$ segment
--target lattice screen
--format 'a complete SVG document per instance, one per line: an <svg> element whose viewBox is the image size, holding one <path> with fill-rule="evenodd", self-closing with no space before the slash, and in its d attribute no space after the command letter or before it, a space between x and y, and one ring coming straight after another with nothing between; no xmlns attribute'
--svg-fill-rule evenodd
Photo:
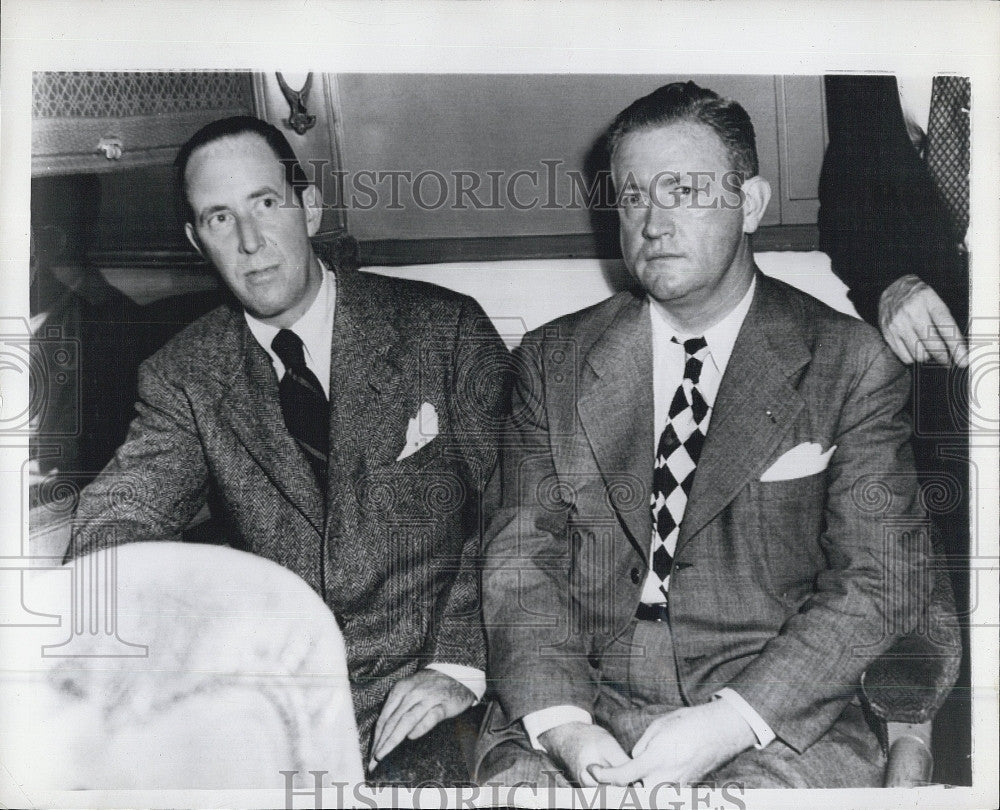
<svg viewBox="0 0 1000 810"><path fill-rule="evenodd" d="M37 119L52 118L106 118L174 113L214 109L235 110L242 109L249 113L254 109L251 73L187 72L164 71L160 72L39 72L33 73L33 117Z"/></svg>

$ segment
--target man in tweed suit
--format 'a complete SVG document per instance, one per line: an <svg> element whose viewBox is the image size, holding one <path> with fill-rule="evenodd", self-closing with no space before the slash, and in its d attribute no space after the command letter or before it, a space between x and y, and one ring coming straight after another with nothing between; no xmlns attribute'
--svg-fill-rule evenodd
<svg viewBox="0 0 1000 810"><path fill-rule="evenodd" d="M178 175L190 214L185 229L192 244L215 266L235 300L195 322L140 367L138 415L114 459L80 498L70 554L81 554L111 543L175 538L207 502L233 544L289 567L322 595L343 629L363 755L371 751L371 767L406 737L417 737L476 702L486 688L477 570L480 495L496 461L496 430L504 399L502 374L507 352L485 314L473 300L426 284L376 277L324 266L310 244L323 216L320 190L307 182L287 141L277 128L254 118L240 117L211 123L195 135L177 156Z"/></svg>
<svg viewBox="0 0 1000 810"><path fill-rule="evenodd" d="M689 82L667 85L623 110L609 132L612 175L618 195L623 257L643 292L627 292L540 328L524 338L501 465L504 500L488 531L483 585L491 680L499 699L487 716L480 742L479 781L545 781L552 776L583 785L736 780L747 787L843 787L881 784L885 758L855 696L865 668L918 622L927 601L929 535L917 493L906 414L908 374L873 329L758 271L749 242L770 198L769 184L759 176L752 124L743 108Z"/></svg>

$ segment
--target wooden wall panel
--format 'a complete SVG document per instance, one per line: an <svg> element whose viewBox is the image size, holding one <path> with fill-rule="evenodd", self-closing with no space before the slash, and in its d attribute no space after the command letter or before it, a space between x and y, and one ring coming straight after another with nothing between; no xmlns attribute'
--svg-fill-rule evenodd
<svg viewBox="0 0 1000 810"><path fill-rule="evenodd" d="M782 224L815 224L819 207L818 190L819 175L828 138L826 130L825 101L822 76L778 76L776 80L776 96L778 108L778 130L780 177L780 204Z"/></svg>
<svg viewBox="0 0 1000 810"><path fill-rule="evenodd" d="M593 211L585 205L586 189L574 185L573 175L584 186L606 162L598 140L616 113L626 104L667 81L689 78L743 103L756 127L762 174L771 180L776 192L757 238L759 249L815 249L815 187L824 148L822 82L819 77L530 74L315 74L308 102L309 112L317 116L317 125L302 136L290 131L288 137L311 173L322 181L329 209L324 216L321 241L340 244L346 232L359 241L362 264L392 264L429 261L564 257L617 257L617 215L613 210ZM174 205L171 170L166 159L159 165L137 166L99 173L100 198L84 218L93 222L89 249L100 266L156 264L196 265L200 262L186 242ZM256 113L283 129L289 111L273 72L252 77ZM416 205L410 185L401 181L395 199L391 193L392 172L427 173L422 188L425 206ZM437 206L438 177L445 179L445 201ZM304 74L287 76L292 87L300 87ZM459 184L479 186L462 197ZM511 187L519 199L507 198Z"/></svg>
<svg viewBox="0 0 1000 810"><path fill-rule="evenodd" d="M388 176L380 187L363 175L362 182L381 193L347 195L347 228L360 240L544 236L583 234L608 228L608 217L594 218L585 207L566 204L572 199L570 173L582 176L601 162L595 147L601 134L624 105L668 82L690 78L744 104L756 125L762 173L778 181L777 117L774 76L561 75L343 74L337 77L343 133L343 168L352 178L363 172L396 171L425 176L417 196L404 181L399 183L399 194L393 199ZM485 179L495 172L503 188L515 178L515 202L538 201L522 210L508 202L497 210L476 208L468 196L458 199L456 171ZM438 206L440 182L430 172L437 172L451 182L451 194ZM781 222L777 204L767 213L764 226ZM536 190L531 177L517 172L536 172L540 182ZM493 200L483 186L479 192L481 201ZM554 185L546 179L553 172Z"/></svg>

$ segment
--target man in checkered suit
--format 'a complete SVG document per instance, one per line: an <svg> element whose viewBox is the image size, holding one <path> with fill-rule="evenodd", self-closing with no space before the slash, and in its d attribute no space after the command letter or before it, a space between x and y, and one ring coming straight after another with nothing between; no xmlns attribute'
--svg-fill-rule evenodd
<svg viewBox="0 0 1000 810"><path fill-rule="evenodd" d="M758 173L753 127L743 108L689 82L667 85L625 109L612 126L608 138L625 264L640 287L542 327L525 337L502 459L503 504L487 532L483 585L491 683L497 696L480 735L479 781L652 785L710 779L753 787L845 787L881 784L885 758L856 697L860 678L872 662L918 624L928 597L929 530L918 497L906 413L908 375L875 330L758 271L749 242L769 201L770 186Z"/></svg>

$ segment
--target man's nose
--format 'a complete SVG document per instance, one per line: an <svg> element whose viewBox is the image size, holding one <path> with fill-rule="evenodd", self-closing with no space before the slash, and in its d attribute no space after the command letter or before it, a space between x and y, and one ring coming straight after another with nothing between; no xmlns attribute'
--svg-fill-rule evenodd
<svg viewBox="0 0 1000 810"><path fill-rule="evenodd" d="M643 224L643 236L648 239L656 239L663 236L669 236L673 234L675 225L674 220L674 213L662 202L651 200L646 209Z"/></svg>
<svg viewBox="0 0 1000 810"><path fill-rule="evenodd" d="M263 238L257 224L252 217L240 217L238 220L238 226L239 246L241 251L248 254L255 254L263 245Z"/></svg>

